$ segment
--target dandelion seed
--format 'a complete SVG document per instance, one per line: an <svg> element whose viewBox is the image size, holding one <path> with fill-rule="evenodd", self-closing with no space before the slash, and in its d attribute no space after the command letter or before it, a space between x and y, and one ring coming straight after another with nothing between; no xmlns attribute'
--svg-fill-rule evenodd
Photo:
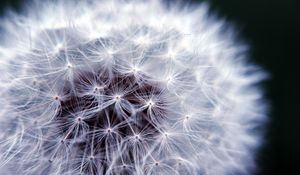
<svg viewBox="0 0 300 175"><path fill-rule="evenodd" d="M156 174L171 175L206 175L249 174L255 170L255 153L261 143L261 133L252 131L263 126L266 110L262 92L257 85L267 75L257 67L248 63L246 46L240 43L234 35L235 31L224 22L209 15L207 4L192 5L166 5L163 1L157 0L139 1L135 0L89 1L46 1L36 2L23 13L12 13L1 19L0 66L0 174L11 175L17 174L36 175L67 175L71 174L90 175L152 175Z"/></svg>

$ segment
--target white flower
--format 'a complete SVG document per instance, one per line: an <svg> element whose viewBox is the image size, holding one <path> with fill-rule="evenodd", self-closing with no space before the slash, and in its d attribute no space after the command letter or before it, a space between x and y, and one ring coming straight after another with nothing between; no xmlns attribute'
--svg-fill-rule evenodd
<svg viewBox="0 0 300 175"><path fill-rule="evenodd" d="M254 160L256 151L261 142L261 132L255 130L264 124L266 106L263 101L260 89L256 85L266 76L261 70L247 62L247 47L236 40L234 31L221 21L208 14L208 8L206 4L192 6L172 5L167 6L158 0L140 1L115 1L85 1L67 2L49 1L32 4L27 10L20 14L11 13L2 19L0 54L0 168L0 174L45 175L72 175L76 174L107 175L201 175L248 174L255 169Z"/></svg>

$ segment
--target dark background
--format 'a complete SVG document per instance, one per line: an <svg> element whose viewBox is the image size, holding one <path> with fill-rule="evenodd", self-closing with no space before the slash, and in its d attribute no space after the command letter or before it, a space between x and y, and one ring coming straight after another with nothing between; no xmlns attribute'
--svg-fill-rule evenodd
<svg viewBox="0 0 300 175"><path fill-rule="evenodd" d="M300 80L300 66L299 62L300 56L300 0L212 0L210 1L212 11L220 16L234 23L240 34L251 47L251 56L254 62L261 66L269 72L272 77L264 83L266 94L266 98L270 101L271 109L269 116L270 121L267 129L266 144L261 150L257 158L259 169L257 175L272 175L278 174L287 175L291 174L295 175L300 174L300 88L299 84ZM2 15L4 10L7 6L17 9L21 6L20 0L0 0L0 11ZM198 0L187 0L192 3Z"/></svg>

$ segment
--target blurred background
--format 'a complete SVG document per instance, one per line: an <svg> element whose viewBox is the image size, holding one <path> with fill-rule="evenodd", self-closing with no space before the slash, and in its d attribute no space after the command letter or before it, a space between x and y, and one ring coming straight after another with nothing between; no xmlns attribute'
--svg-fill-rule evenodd
<svg viewBox="0 0 300 175"><path fill-rule="evenodd" d="M270 74L271 78L263 84L266 92L266 97L269 101L271 105L269 117L270 121L267 130L267 134L265 138L266 143L260 151L257 157L257 162L259 169L256 175L273 175L277 174L288 175L296 175L300 174L300 77L300 66L299 62L300 56L300 0L207 0L211 5L211 9L213 13L235 24L241 37L251 46L251 50L250 54L252 61L267 70ZM21 0L0 0L0 15L3 15L5 9L8 7L18 10L21 5ZM203 0L186 0L190 3L200 2ZM172 3L174 1L168 0Z"/></svg>
<svg viewBox="0 0 300 175"><path fill-rule="evenodd" d="M262 175L274 175L272 174L293 175L300 174L300 77L299 65L300 53L300 0L212 0L211 3L213 10L218 12L220 16L225 16L226 19L235 23L240 31L241 36L244 37L251 47L251 57L256 63L264 68L271 74L271 78L263 84L266 90L266 96L271 105L271 109L269 117L270 121L268 130L265 138L266 144L258 154L257 161L260 168L257 174Z"/></svg>

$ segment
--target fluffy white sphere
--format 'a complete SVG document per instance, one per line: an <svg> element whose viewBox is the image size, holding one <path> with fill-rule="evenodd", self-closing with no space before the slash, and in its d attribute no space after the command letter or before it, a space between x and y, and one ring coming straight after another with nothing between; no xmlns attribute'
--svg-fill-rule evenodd
<svg viewBox="0 0 300 175"><path fill-rule="evenodd" d="M180 3L168 6L159 0L129 1L114 0L112 1L47 1L33 4L20 14L11 13L1 20L0 71L0 174L45 175L128 175L204 175L249 174L255 168L254 161L256 151L261 142L261 132L257 132L264 122L266 106L263 101L260 89L256 86L265 76L264 72L247 62L247 47L236 39L234 30L226 26L224 22L208 14L207 4L184 6Z"/></svg>

